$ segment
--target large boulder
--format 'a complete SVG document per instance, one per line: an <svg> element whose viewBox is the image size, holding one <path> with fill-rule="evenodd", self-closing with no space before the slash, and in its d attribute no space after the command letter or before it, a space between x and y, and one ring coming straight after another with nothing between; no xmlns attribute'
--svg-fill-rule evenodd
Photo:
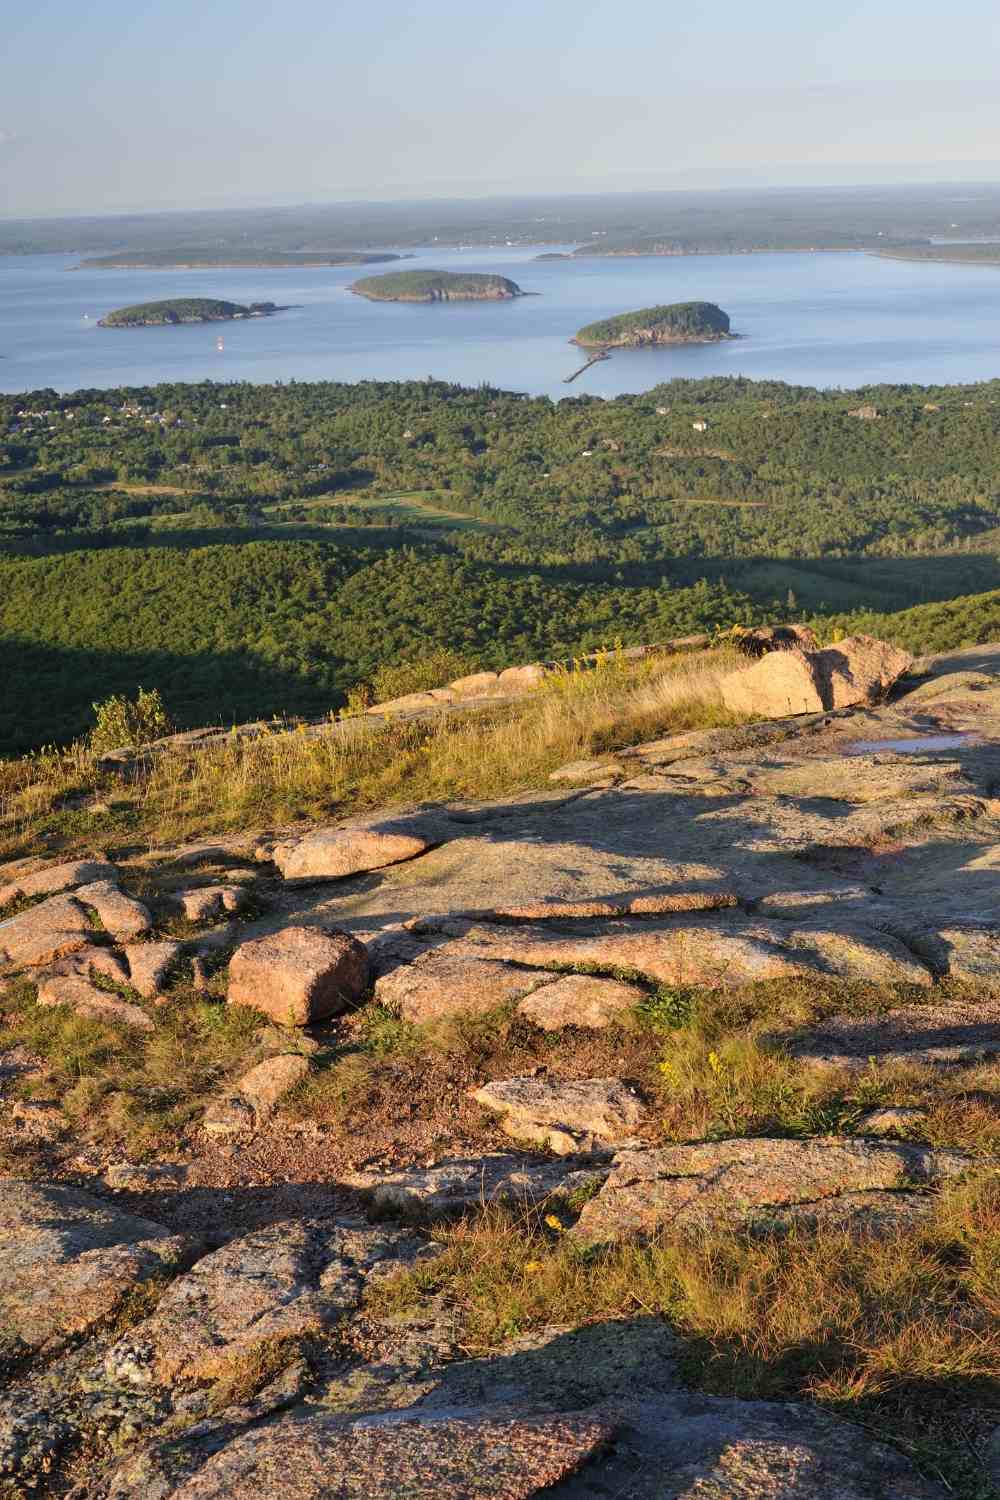
<svg viewBox="0 0 1000 1500"><path fill-rule="evenodd" d="M825 706L820 690L812 655L799 647L766 653L750 667L729 674L721 680L720 690L725 707L732 712L760 718L781 718L794 715L822 712Z"/></svg>
<svg viewBox="0 0 1000 1500"><path fill-rule="evenodd" d="M303 883L344 878L352 874L380 868L410 859L424 852L431 845L428 838L404 820L359 825L316 828L302 836L279 842L273 849L273 858L286 881Z"/></svg>
<svg viewBox="0 0 1000 1500"><path fill-rule="evenodd" d="M233 955L229 967L228 1004L255 1007L282 1025L306 1026L338 1014L362 998L369 983L369 965L366 947L344 931L292 926L271 935L244 942Z"/></svg>
<svg viewBox="0 0 1000 1500"><path fill-rule="evenodd" d="M152 929L153 923L150 911L144 904L123 893L114 880L102 880L77 888L76 898L96 911L102 925L116 940L125 941L147 934Z"/></svg>
<svg viewBox="0 0 1000 1500"><path fill-rule="evenodd" d="M152 1019L138 1006L109 991L102 989L88 978L75 974L49 976L39 983L37 991L38 1004L44 1006L67 1006L78 1015L98 1021L125 1025L141 1031L151 1031L155 1028Z"/></svg>
<svg viewBox="0 0 1000 1500"><path fill-rule="evenodd" d="M169 940L130 945L124 949L129 968L129 984L146 999L156 999L162 995L169 982L172 971L181 958L183 951L180 943Z"/></svg>
<svg viewBox="0 0 1000 1500"><path fill-rule="evenodd" d="M828 710L878 702L914 662L910 654L886 642L858 634L814 654L818 685L824 708Z"/></svg>
<svg viewBox="0 0 1000 1500"><path fill-rule="evenodd" d="M817 652L797 646L768 651L751 667L725 676L720 686L723 702L731 712L768 719L835 710L847 707L877 703L913 663L909 654L885 642L860 634Z"/></svg>

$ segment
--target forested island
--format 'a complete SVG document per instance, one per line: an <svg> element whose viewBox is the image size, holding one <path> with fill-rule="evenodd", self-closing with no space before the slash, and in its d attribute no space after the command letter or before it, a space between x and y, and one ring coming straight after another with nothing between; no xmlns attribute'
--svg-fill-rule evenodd
<svg viewBox="0 0 1000 1500"><path fill-rule="evenodd" d="M521 288L512 280L496 274L414 270L387 273L355 282L349 290L370 300L425 303L476 300L506 300L525 295Z"/></svg>
<svg viewBox="0 0 1000 1500"><path fill-rule="evenodd" d="M642 309L591 323L578 331L572 342L584 348L636 348L675 343L714 342L732 337L729 316L715 304L701 300Z"/></svg>
<svg viewBox="0 0 1000 1500"><path fill-rule="evenodd" d="M306 268L360 266L398 261L404 257L397 253L374 253L341 251L297 252L284 253L265 249L231 250L178 249L125 251L103 256L85 258L76 269L106 269L111 270L154 269L158 270L270 268Z"/></svg>
<svg viewBox="0 0 1000 1500"><path fill-rule="evenodd" d="M97 326L107 328L144 327L213 322L255 317L269 316L284 309L272 302L257 302L245 305L220 299L202 298L180 298L132 305L113 311L100 320Z"/></svg>

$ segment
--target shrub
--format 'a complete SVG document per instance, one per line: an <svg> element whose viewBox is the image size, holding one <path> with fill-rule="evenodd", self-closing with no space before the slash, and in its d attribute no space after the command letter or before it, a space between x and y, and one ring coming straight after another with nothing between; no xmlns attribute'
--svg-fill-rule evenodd
<svg viewBox="0 0 1000 1500"><path fill-rule="evenodd" d="M89 739L91 749L98 752L108 751L126 746L144 744L171 733L173 727L158 690L146 690L140 687L136 699L132 701L123 696L113 695L102 702L93 704L96 722Z"/></svg>

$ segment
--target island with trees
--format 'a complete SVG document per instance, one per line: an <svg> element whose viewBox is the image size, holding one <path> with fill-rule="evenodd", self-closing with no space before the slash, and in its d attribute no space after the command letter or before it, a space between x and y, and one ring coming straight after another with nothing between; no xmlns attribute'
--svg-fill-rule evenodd
<svg viewBox="0 0 1000 1500"><path fill-rule="evenodd" d="M269 316L284 309L272 302L256 302L246 305L220 299L204 298L179 298L136 304L112 311L98 322L98 327L113 328L161 326L224 321L255 317Z"/></svg>
<svg viewBox="0 0 1000 1500"><path fill-rule="evenodd" d="M637 310L594 322L580 329L572 341L584 349L637 348L664 344L713 342L731 338L729 316L715 304L702 301L692 301Z"/></svg>
<svg viewBox="0 0 1000 1500"><path fill-rule="evenodd" d="M424 271L413 270L392 272L360 280L349 287L352 292L369 300L424 303L479 300L507 300L526 295L515 282L501 275L485 273L464 273L432 270Z"/></svg>
<svg viewBox="0 0 1000 1500"><path fill-rule="evenodd" d="M404 257L397 253L374 253L351 251L282 252L264 249L249 249L244 251L193 249L178 249L125 251L84 259L76 269L134 270L138 269L173 270L196 269L305 268L364 266L398 261Z"/></svg>

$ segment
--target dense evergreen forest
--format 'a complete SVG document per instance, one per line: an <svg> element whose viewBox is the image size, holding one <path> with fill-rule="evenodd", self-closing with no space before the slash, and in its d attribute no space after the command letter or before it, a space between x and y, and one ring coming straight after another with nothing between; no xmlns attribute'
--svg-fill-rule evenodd
<svg viewBox="0 0 1000 1500"><path fill-rule="evenodd" d="M0 399L0 648L3 658L0 749L9 752L69 739L85 730L97 698L158 686L179 724L329 710L381 663L416 657L430 643L450 646L474 663L497 664L789 615L876 629L920 650L974 643L1000 634L1000 381L968 387L874 387L848 394L722 378L673 382L637 396L551 400L436 383L170 385L58 395L51 389Z"/></svg>

